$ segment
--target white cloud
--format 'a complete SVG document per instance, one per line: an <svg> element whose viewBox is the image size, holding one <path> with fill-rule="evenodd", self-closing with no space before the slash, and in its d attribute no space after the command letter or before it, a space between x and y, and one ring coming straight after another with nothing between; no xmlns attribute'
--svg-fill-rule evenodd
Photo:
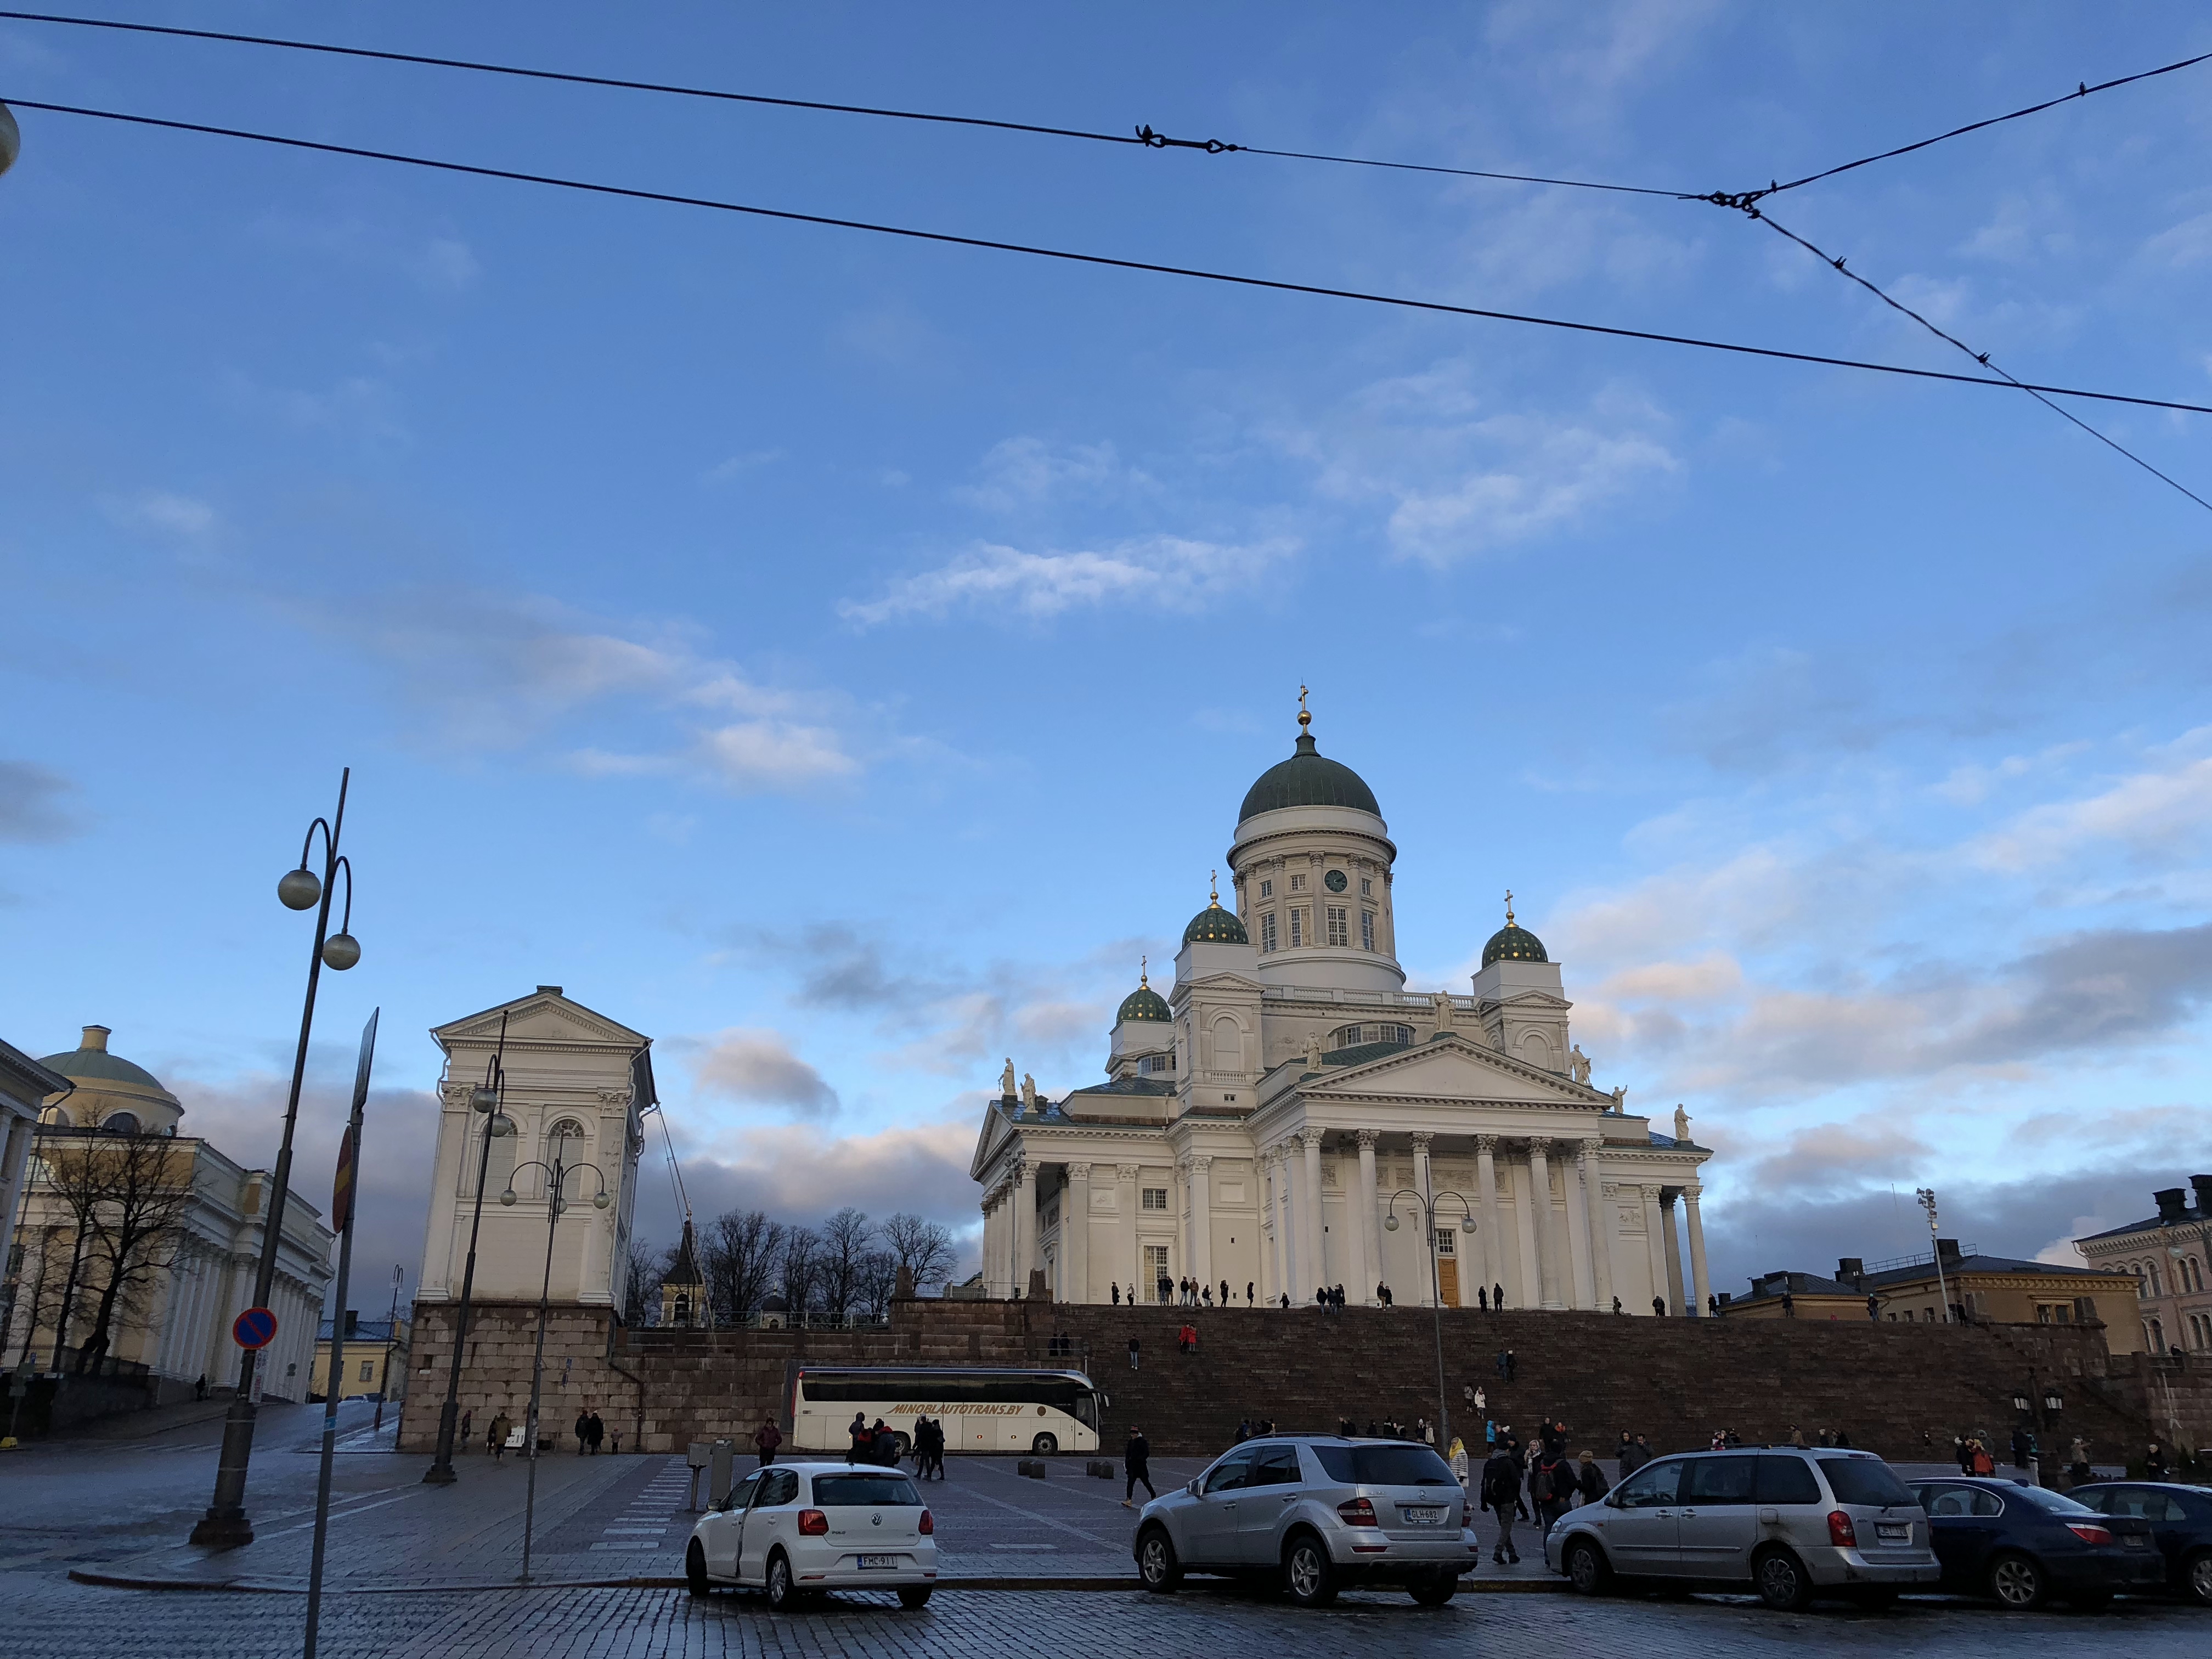
<svg viewBox="0 0 2212 1659"><path fill-rule="evenodd" d="M2197 728L2173 744L2154 752L2156 763L2081 800L2041 805L2019 815L2001 829L1978 840L1970 850L1974 860L1990 869L2014 872L2050 866L2094 842L2110 842L2138 854L2196 848L2201 854L2212 841L2212 726Z"/></svg>
<svg viewBox="0 0 2212 1659"><path fill-rule="evenodd" d="M774 464L784 459L786 452L781 446L744 452L732 455L707 471L702 475L703 481L716 483L726 483L744 474Z"/></svg>
<svg viewBox="0 0 2212 1659"><path fill-rule="evenodd" d="M1111 442L1056 447L1026 434L1004 440L987 453L981 465L981 482L955 489L955 498L988 511L1001 514L1032 509L1074 496L1094 495L1110 487L1118 493L1149 488L1152 483L1146 475L1123 465Z"/></svg>
<svg viewBox="0 0 2212 1659"><path fill-rule="evenodd" d="M1122 602L1182 611L1255 579L1267 568L1292 556L1297 544L1285 538L1233 544L1158 535L1116 544L1098 550L1028 552L1004 544L981 543L933 570L899 579L877 599L840 603L839 615L861 627L912 617L940 617L955 610L1002 611L1035 618L1053 617L1073 608Z"/></svg>
<svg viewBox="0 0 2212 1659"><path fill-rule="evenodd" d="M115 516L125 522L191 540L203 539L216 529L220 520L215 507L204 501L172 491L150 491L115 509Z"/></svg>
<svg viewBox="0 0 2212 1659"><path fill-rule="evenodd" d="M835 1111L839 1102L836 1092L817 1069L794 1054L781 1033L768 1030L733 1028L718 1033L701 1044L679 1042L671 1046L698 1050L691 1066L695 1085L701 1093L750 1103L785 1106L812 1117Z"/></svg>

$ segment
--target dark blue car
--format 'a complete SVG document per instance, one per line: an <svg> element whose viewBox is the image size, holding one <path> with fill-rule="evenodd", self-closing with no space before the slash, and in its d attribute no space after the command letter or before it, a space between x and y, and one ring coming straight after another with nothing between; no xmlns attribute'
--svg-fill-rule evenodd
<svg viewBox="0 0 2212 1659"><path fill-rule="evenodd" d="M2166 1580L2165 1561L2154 1543L2149 1522L2137 1518L2106 1516L2061 1493L1998 1479L1956 1478L1914 1482L1911 1488L1929 1516L1932 1544L1942 1570L1942 1588L1951 1592L1989 1596L2008 1607L2025 1610L2040 1606L2056 1594L2079 1608L2102 1607L2118 1592L2156 1590Z"/></svg>
<svg viewBox="0 0 2212 1659"><path fill-rule="evenodd" d="M2078 1486L2069 1495L2106 1516L2139 1518L2148 1522L2166 1565L2167 1586L2201 1606L2212 1607L2212 1491L2178 1484L2145 1481L2114 1481Z"/></svg>

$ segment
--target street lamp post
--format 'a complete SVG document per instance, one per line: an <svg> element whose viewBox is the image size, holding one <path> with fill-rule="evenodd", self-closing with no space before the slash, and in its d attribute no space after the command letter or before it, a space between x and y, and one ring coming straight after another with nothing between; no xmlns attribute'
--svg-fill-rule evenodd
<svg viewBox="0 0 2212 1659"><path fill-rule="evenodd" d="M548 1178L548 1231L544 1267L538 1309L532 1390L526 1420L526 1522L520 1583L529 1583L533 1534L536 1466L539 1455L539 1421L542 1390L544 1349L550 1297L550 1278L558 1221L566 1206L564 1190L567 1176L589 1170L599 1181L599 1190L592 1200L593 1207L605 1211L611 1203L602 1171L595 1164L585 1163L569 1165L561 1158L558 1136L552 1163L534 1160L520 1166L514 1173L533 1168L544 1171ZM512 1175L500 1200L502 1206L512 1206L518 1201Z"/></svg>
<svg viewBox="0 0 2212 1659"><path fill-rule="evenodd" d="M1939 1226L1936 1194L1932 1188L1923 1188L1916 1190L1916 1199L1926 1212L1931 1237L1931 1247L1939 1282L1939 1297L1942 1304L1943 1323L1953 1323L1951 1305L1948 1301L1947 1281L1943 1272L1940 1243L1936 1236Z"/></svg>
<svg viewBox="0 0 2212 1659"><path fill-rule="evenodd" d="M264 1242L255 1279L252 1306L265 1309L271 1295L287 1201L294 1139L321 968L345 971L359 962L360 945L349 931L352 881L349 862L339 851L350 768L343 770L337 812L329 822L317 817L306 832L300 866L282 877L276 889L281 902L294 911L315 908L317 915L304 1002L280 1146L263 1219ZM256 1383L260 1350L247 1348L240 1362L237 1390L227 1416L213 1500L190 1536L193 1544L226 1549L251 1542L254 1535L244 1504L258 1405ZM346 896L338 933L327 933L337 874L346 876ZM316 830L325 839L320 876L307 867Z"/></svg>
<svg viewBox="0 0 2212 1659"><path fill-rule="evenodd" d="M1419 1210L1426 1227L1423 1243L1431 1264L1432 1320L1439 1404L1437 1442L1440 1451L1448 1451L1449 1443L1448 1402L1441 1335L1441 1285L1436 1244L1436 1215L1437 1204L1449 1198L1462 1206L1461 1233L1471 1237L1478 1231L1470 1202L1462 1194L1449 1190L1426 1196L1411 1188L1402 1188L1391 1194L1383 1224L1387 1231L1396 1231L1400 1226L1395 1206L1401 1196Z"/></svg>
<svg viewBox="0 0 2212 1659"><path fill-rule="evenodd" d="M387 1328L372 1434L380 1432L386 1401L392 1388L393 1363L396 1344L396 1316L397 1304L404 1277L404 1267L396 1263L393 1269L392 1302L387 1319Z"/></svg>
<svg viewBox="0 0 2212 1659"><path fill-rule="evenodd" d="M470 1092L471 1108L486 1117L481 1140L478 1176L461 1294L458 1307L447 1395L441 1407L434 1462L422 1478L427 1484L452 1484L457 1477L453 1465L458 1417L458 1390L462 1374L491 1140L514 1135L516 1127L502 1109L504 1088L503 1049L508 1015L502 1012L499 1038L493 1056L488 1060L484 1082Z"/></svg>

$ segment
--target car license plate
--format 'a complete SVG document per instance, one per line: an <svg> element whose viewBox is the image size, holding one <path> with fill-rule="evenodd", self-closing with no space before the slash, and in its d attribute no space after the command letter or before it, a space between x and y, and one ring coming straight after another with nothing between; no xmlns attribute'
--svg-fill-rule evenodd
<svg viewBox="0 0 2212 1659"><path fill-rule="evenodd" d="M1401 1516L1410 1524L1419 1525L1433 1525L1441 1523L1445 1511L1440 1507L1406 1508L1401 1510Z"/></svg>
<svg viewBox="0 0 2212 1659"><path fill-rule="evenodd" d="M862 1554L858 1557L858 1567L862 1570L884 1569L895 1569L899 1564L899 1557L888 1554Z"/></svg>
<svg viewBox="0 0 2212 1659"><path fill-rule="evenodd" d="M2125 1534L2123 1540L2125 1547L2132 1549L2143 1549L2148 1547L2150 1540L2145 1534Z"/></svg>
<svg viewBox="0 0 2212 1659"><path fill-rule="evenodd" d="M1911 1541L1911 1529L1910 1523L1895 1524L1888 1523L1877 1523L1876 1534L1879 1541L1891 1543L1907 1544Z"/></svg>

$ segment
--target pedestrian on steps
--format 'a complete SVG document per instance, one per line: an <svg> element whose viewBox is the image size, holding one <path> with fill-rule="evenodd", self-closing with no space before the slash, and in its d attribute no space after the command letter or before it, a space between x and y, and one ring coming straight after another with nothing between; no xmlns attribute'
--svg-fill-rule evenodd
<svg viewBox="0 0 2212 1659"><path fill-rule="evenodd" d="M600 1454L601 1448L606 1431L604 1420L594 1408L589 1413L587 1440L590 1455L596 1455Z"/></svg>
<svg viewBox="0 0 2212 1659"><path fill-rule="evenodd" d="M1581 1503L1586 1504L1600 1502L1610 1490L1610 1486L1591 1450L1586 1449L1580 1453L1576 1474L1577 1492Z"/></svg>
<svg viewBox="0 0 2212 1659"><path fill-rule="evenodd" d="M1498 1530L1491 1558L1495 1565L1521 1560L1512 1537L1516 1514L1521 1508L1521 1467L1518 1456L1518 1443L1510 1438L1485 1462L1478 1508L1489 1510L1497 1519Z"/></svg>
<svg viewBox="0 0 2212 1659"><path fill-rule="evenodd" d="M577 1455L585 1455L589 1441L589 1412L580 1409L574 1425L574 1432L578 1443Z"/></svg>
<svg viewBox="0 0 2212 1659"><path fill-rule="evenodd" d="M1493 1310L1503 1310L1505 1305L1505 1296L1502 1284L1493 1284L1492 1294L1492 1307Z"/></svg>
<svg viewBox="0 0 2212 1659"><path fill-rule="evenodd" d="M1149 1443L1139 1427L1133 1426L1125 1446L1125 1497L1121 1506L1132 1509L1135 1486L1141 1483L1146 1486L1150 1498L1157 1498L1158 1495L1149 1478Z"/></svg>
<svg viewBox="0 0 2212 1659"><path fill-rule="evenodd" d="M1127 1345L1127 1352L1131 1370L1135 1371L1139 1369L1139 1340L1133 1334L1129 1340Z"/></svg>
<svg viewBox="0 0 2212 1659"><path fill-rule="evenodd" d="M1488 1292L1486 1288L1478 1287L1478 1305L1480 1310L1487 1311L1489 1307Z"/></svg>
<svg viewBox="0 0 2212 1659"><path fill-rule="evenodd" d="M1246 1289L1246 1296L1248 1310L1255 1305L1255 1283L1249 1280Z"/></svg>
<svg viewBox="0 0 2212 1659"><path fill-rule="evenodd" d="M764 1413L762 1424L751 1437L758 1456L758 1467L765 1468L774 1463L776 1452L781 1443L782 1436L772 1416Z"/></svg>
<svg viewBox="0 0 2212 1659"><path fill-rule="evenodd" d="M1228 1281L1224 1280L1219 1283L1219 1306L1225 1308L1231 1305L1232 1298L1231 1288Z"/></svg>
<svg viewBox="0 0 2212 1659"><path fill-rule="evenodd" d="M488 1442L495 1461L503 1461L503 1455L512 1428L510 1421L503 1410L495 1415L488 1431Z"/></svg>

